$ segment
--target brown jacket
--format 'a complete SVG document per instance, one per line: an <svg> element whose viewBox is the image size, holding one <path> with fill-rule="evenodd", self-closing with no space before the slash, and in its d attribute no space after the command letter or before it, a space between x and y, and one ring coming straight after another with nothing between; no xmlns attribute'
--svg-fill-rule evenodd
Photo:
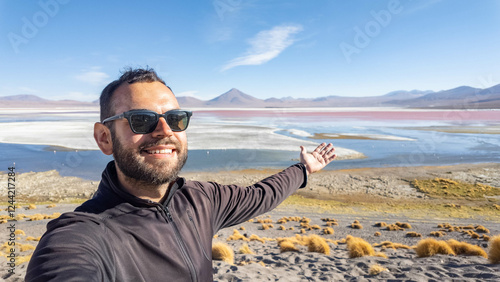
<svg viewBox="0 0 500 282"><path fill-rule="evenodd" d="M48 223L46 232L40 241L30 261L25 281L212 281L212 258L211 249L213 236L221 229L244 222L251 218L271 210L299 188L306 187L307 176L304 165L299 163L288 168L251 186L222 185L211 182L188 181L182 178L177 179L164 203L158 203L138 198L124 191L118 184L115 165L112 160L108 165L104 172L96 195L73 212L67 213Z"/></svg>

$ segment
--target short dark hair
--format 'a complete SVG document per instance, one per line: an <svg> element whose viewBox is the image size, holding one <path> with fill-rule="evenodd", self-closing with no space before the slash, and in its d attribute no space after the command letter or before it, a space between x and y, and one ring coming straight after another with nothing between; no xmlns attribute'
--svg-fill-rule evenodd
<svg viewBox="0 0 500 282"><path fill-rule="evenodd" d="M110 83L105 87L101 93L99 103L100 101L100 116L101 122L105 119L112 116L116 114L113 110L111 101L114 93L117 88L122 84L126 82L132 84L138 82L160 82L166 86L172 91L170 87L158 76L154 69L146 67L147 68L140 68L134 69L130 68L126 68L122 74L120 78Z"/></svg>

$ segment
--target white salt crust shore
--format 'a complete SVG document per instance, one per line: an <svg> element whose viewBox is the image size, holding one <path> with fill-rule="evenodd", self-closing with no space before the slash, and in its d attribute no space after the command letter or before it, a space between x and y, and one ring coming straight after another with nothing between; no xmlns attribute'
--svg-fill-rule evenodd
<svg viewBox="0 0 500 282"><path fill-rule="evenodd" d="M295 138L275 133L277 129L265 127L223 124L197 124L190 126L187 132L189 149L194 150L252 149L261 150L271 150L300 151L299 146L305 146L310 152L320 143ZM82 150L99 150L93 137L93 123L88 121L38 121L36 122L19 122L1 123L0 132L0 142L5 143L39 145L56 146ZM336 147L337 159L356 159L365 157L362 153L349 149Z"/></svg>

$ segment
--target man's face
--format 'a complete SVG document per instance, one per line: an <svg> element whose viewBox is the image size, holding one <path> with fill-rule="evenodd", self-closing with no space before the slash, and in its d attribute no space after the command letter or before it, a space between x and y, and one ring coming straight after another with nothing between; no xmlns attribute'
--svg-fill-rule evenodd
<svg viewBox="0 0 500 282"><path fill-rule="evenodd" d="M159 185L174 181L187 159L187 140L185 132L172 132L164 118L160 119L154 132L147 134L137 134L133 133L126 119L122 119L114 121L112 132L113 154L117 167L126 177L149 184ZM137 83L132 84L124 83L116 90L113 96L113 108L116 115L134 109L146 109L161 113L174 109L180 109L175 97L168 87L159 82Z"/></svg>

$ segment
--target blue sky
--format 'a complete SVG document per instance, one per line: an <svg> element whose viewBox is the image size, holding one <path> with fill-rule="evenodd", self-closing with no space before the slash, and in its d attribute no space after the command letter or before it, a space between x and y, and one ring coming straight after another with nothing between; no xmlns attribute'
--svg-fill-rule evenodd
<svg viewBox="0 0 500 282"><path fill-rule="evenodd" d="M246 93L259 98L281 97L366 96L382 95L395 90L443 90L465 85L482 88L500 84L500 0L471 1L459 0L424 1L408 0L345 0L286 1L251 0L177 1L104 1L50 0L28 1L0 0L0 95L32 94L49 99L96 100L105 85L119 76L124 67L150 66L157 70L178 96L192 96L205 100L211 99L235 87Z"/></svg>

